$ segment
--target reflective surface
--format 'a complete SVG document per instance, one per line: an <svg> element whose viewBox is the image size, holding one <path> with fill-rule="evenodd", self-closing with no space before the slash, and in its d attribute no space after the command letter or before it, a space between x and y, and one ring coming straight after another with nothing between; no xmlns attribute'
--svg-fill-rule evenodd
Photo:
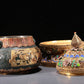
<svg viewBox="0 0 84 84"><path fill-rule="evenodd" d="M14 74L8 75L0 75L0 84L84 84L84 76L68 76L62 75L57 73L55 68L52 68L40 66L38 69L33 71L32 73L28 74L18 74L12 75Z"/></svg>
<svg viewBox="0 0 84 84"><path fill-rule="evenodd" d="M55 40L53 41L49 41L41 42L40 45L55 45L53 46L58 45L71 45L71 40Z"/></svg>
<svg viewBox="0 0 84 84"><path fill-rule="evenodd" d="M0 38L24 38L22 37L26 38L24 37L33 36L31 35L14 35L12 36L0 36Z"/></svg>

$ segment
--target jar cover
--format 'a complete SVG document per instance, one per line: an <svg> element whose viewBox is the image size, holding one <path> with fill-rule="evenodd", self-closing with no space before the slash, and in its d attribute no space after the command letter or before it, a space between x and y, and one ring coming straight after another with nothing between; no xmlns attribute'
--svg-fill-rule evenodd
<svg viewBox="0 0 84 84"><path fill-rule="evenodd" d="M81 75L79 74L83 75L84 73L84 43L79 37L76 33L75 31L74 34L74 35L72 39L72 43L71 41L72 48L65 53L63 57L59 59L57 63L56 68L59 73L69 75L67 74L72 75Z"/></svg>

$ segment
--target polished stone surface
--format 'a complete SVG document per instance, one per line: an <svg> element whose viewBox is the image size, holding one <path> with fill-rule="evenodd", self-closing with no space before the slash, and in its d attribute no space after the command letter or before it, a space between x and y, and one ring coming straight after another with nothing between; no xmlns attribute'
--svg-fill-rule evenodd
<svg viewBox="0 0 84 84"><path fill-rule="evenodd" d="M27 73L23 74L16 74L2 75L0 73L0 84L84 84L84 76L70 76L72 77L63 75L57 73L56 69L55 68L51 68L47 67L39 66L39 68L34 70L35 71L30 72L30 74Z"/></svg>

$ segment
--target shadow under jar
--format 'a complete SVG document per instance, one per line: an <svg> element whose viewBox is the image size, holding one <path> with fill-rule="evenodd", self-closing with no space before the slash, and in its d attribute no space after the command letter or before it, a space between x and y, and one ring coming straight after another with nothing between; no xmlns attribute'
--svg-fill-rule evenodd
<svg viewBox="0 0 84 84"><path fill-rule="evenodd" d="M19 72L29 70L36 68L40 65L41 57L41 52L39 48L35 45L35 41L33 37L34 36L1 36L0 39L0 70L1 74L2 72L6 73Z"/></svg>

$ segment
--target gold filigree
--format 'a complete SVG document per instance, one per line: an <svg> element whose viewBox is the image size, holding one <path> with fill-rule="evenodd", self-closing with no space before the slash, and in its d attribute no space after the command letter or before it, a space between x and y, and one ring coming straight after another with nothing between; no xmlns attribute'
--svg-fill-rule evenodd
<svg viewBox="0 0 84 84"><path fill-rule="evenodd" d="M38 60L39 53L36 52L38 51L34 48L28 48L24 49L15 49L11 51L11 59L9 60L9 64L10 63L12 67L23 66L34 64L36 64Z"/></svg>

